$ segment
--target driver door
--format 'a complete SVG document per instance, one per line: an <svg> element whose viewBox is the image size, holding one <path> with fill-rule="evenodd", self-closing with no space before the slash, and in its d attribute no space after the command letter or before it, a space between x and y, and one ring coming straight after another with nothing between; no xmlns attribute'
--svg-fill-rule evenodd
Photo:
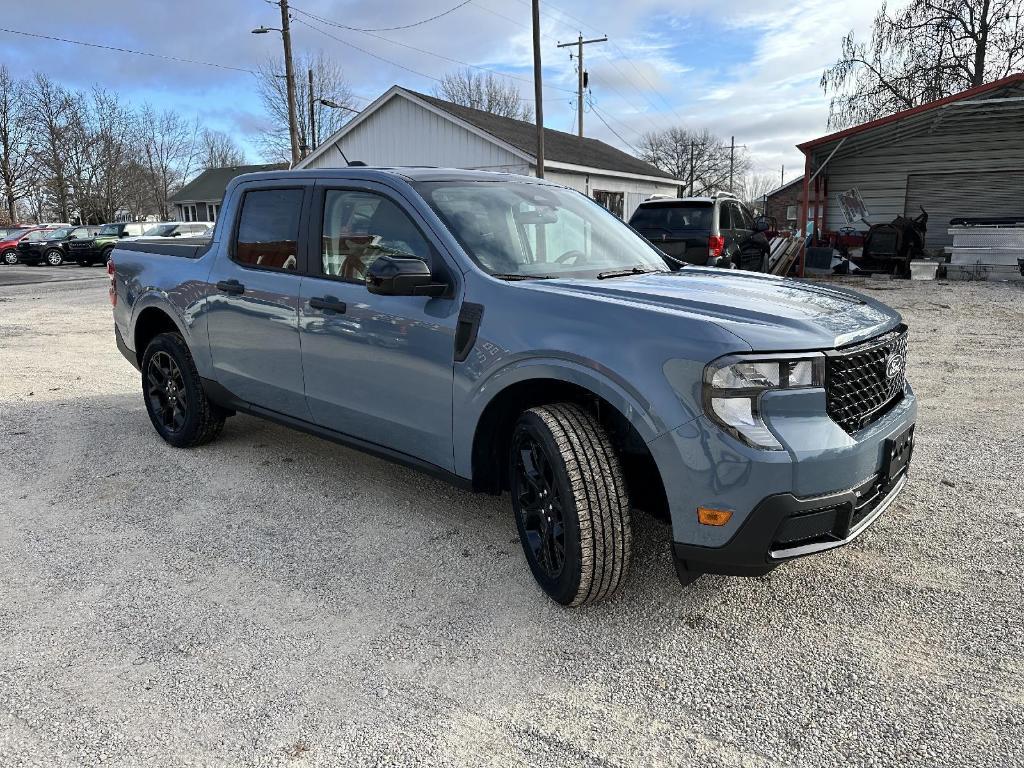
<svg viewBox="0 0 1024 768"><path fill-rule="evenodd" d="M348 181L318 183L314 197L308 270L301 287L299 324L306 398L313 420L322 427L452 470L452 415L454 338L461 286L454 269L440 256L442 247L417 214L394 191L380 184ZM452 287L444 297L372 295L364 283L367 267L379 254L408 254L427 261L437 281Z"/></svg>

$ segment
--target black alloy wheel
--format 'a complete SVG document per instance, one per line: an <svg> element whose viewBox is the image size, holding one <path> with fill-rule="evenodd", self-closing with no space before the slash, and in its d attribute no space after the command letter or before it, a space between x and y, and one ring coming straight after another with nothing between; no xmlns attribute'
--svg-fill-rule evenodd
<svg viewBox="0 0 1024 768"><path fill-rule="evenodd" d="M555 403L526 409L518 417L509 440L508 475L514 515L526 560L538 584L556 603L575 607L609 598L619 591L628 571L632 547L629 498L621 462L605 428L591 411L575 403Z"/></svg>
<svg viewBox="0 0 1024 768"><path fill-rule="evenodd" d="M525 536L524 547L546 577L555 581L561 576L565 563L565 527L563 505L555 478L552 463L539 439L527 429L517 431L513 448L515 473L512 479L514 493L518 502L520 522Z"/></svg>
<svg viewBox="0 0 1024 768"><path fill-rule="evenodd" d="M176 361L167 352L159 351L150 357L146 373L146 394L149 401L150 409L156 420L171 434L180 433L187 422L189 403L187 390L182 372Z"/></svg>
<svg viewBox="0 0 1024 768"><path fill-rule="evenodd" d="M146 346L141 362L141 380L146 408L154 428L164 440L175 447L188 448L208 443L217 437L222 429L228 413L211 402L206 396L199 373L187 344L181 334L171 332L158 334Z"/></svg>

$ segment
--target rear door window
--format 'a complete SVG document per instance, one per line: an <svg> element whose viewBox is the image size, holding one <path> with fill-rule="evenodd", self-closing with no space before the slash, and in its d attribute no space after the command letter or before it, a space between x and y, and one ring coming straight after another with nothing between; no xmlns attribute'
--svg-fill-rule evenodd
<svg viewBox="0 0 1024 768"><path fill-rule="evenodd" d="M244 266L266 269L291 271L297 269L298 242L302 203L304 195L303 189L267 189L246 192L240 213L233 259Z"/></svg>

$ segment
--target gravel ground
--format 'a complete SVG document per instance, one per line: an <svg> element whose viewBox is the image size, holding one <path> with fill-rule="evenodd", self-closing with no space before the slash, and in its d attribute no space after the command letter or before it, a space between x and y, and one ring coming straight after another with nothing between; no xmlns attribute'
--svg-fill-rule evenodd
<svg viewBox="0 0 1024 768"><path fill-rule="evenodd" d="M539 593L522 558L507 500L474 495L346 449L245 416L232 419L219 442L193 451L174 450L159 441L146 418L136 374L115 349L103 280L0 287L0 628L0 762L4 765L386 765L1003 766L1024 764L1024 620L1021 573L1024 563L1024 440L1021 427L1023 290L1004 284L852 282L903 311L913 330L909 373L922 401L913 476L904 494L865 536L847 548L788 565L758 580L707 576L684 591L673 576L667 526L638 515L635 566L619 599L592 608L564 611Z"/></svg>

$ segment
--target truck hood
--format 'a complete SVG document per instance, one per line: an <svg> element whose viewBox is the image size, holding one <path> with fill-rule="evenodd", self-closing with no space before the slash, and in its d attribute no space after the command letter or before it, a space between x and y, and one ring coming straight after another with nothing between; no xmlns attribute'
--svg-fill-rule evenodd
<svg viewBox="0 0 1024 768"><path fill-rule="evenodd" d="M756 351L790 351L833 348L875 336L899 324L900 314L879 302L846 289L808 283L756 273L686 266L681 271L595 280L549 280L530 282L529 288L566 291L598 301L615 301L710 321L734 334Z"/></svg>

